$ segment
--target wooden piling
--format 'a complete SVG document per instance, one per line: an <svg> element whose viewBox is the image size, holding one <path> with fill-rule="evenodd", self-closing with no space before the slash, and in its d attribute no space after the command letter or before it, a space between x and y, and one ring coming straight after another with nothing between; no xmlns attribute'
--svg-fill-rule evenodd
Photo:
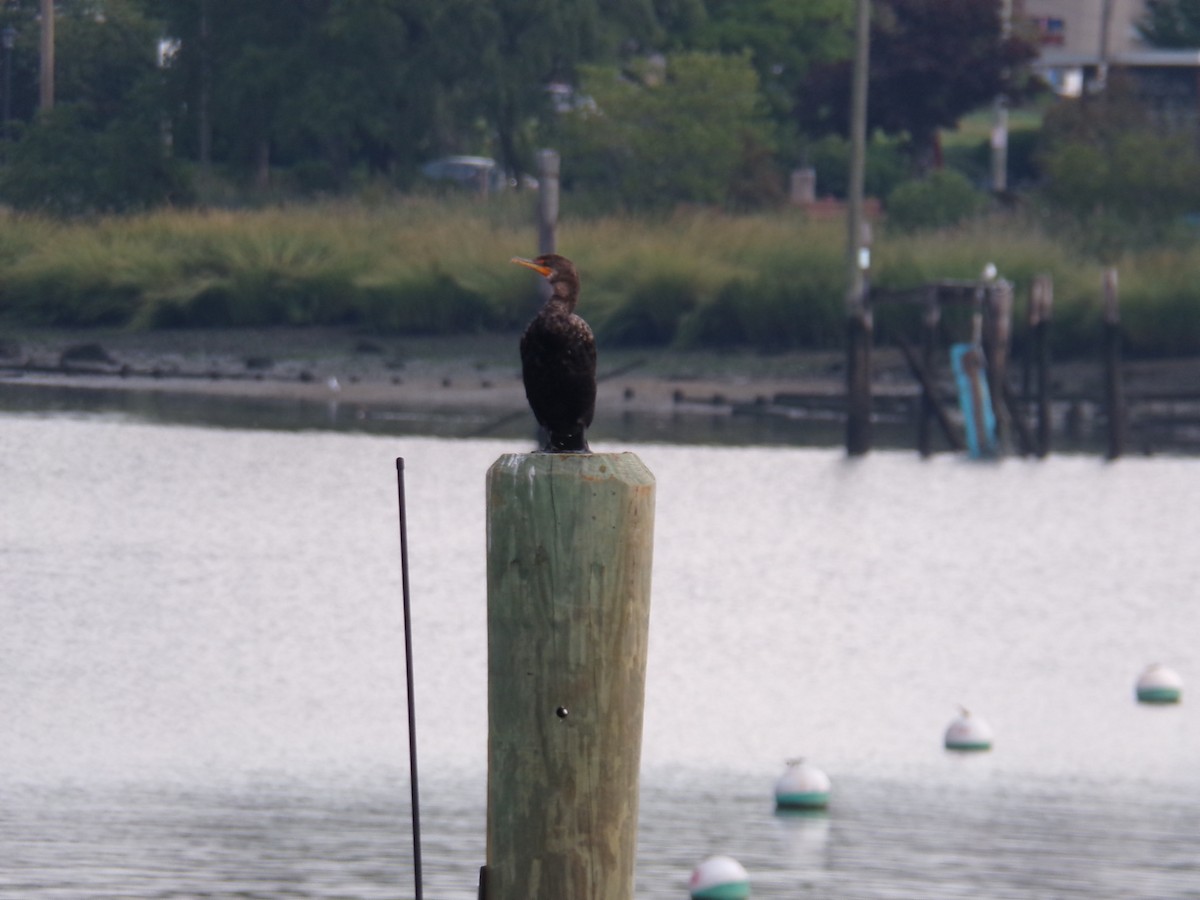
<svg viewBox="0 0 1200 900"><path fill-rule="evenodd" d="M1104 270L1103 279L1104 310L1103 315L1103 355L1104 359L1106 411L1108 422L1108 459L1115 459L1123 455L1125 440L1125 407L1123 389L1121 346L1121 332L1119 314L1117 268L1109 267Z"/></svg>
<svg viewBox="0 0 1200 900"><path fill-rule="evenodd" d="M921 364L925 374L916 373L922 385L921 407L918 422L918 451L922 457L929 457L932 453L930 421L937 415L946 415L941 407L932 375L934 367L941 313L936 287L932 287L927 290L927 297L922 310L922 353ZM910 352L901 345L910 366L916 372L914 364L915 355L910 359Z"/></svg>
<svg viewBox="0 0 1200 900"><path fill-rule="evenodd" d="M530 900L534 898L588 898L592 900L629 900L633 897L638 807L638 785L647 651L655 485L653 476L634 454L533 454L505 454L489 469L487 481L489 737L488 754L487 861L483 887L488 900Z"/></svg>
<svg viewBox="0 0 1200 900"><path fill-rule="evenodd" d="M1036 454L1042 458L1048 455L1051 445L1051 425L1049 371L1049 339L1048 335L1053 305L1053 281L1050 275L1040 275L1035 277L1031 288L1029 318L1035 379L1034 377L1037 411L1037 431Z"/></svg>
<svg viewBox="0 0 1200 900"><path fill-rule="evenodd" d="M846 443L847 455L860 456L869 452L872 443L871 414L871 361L872 325L869 313L861 313L847 318L847 422Z"/></svg>
<svg viewBox="0 0 1200 900"><path fill-rule="evenodd" d="M1007 449L1011 441L1012 422L1005 396L1008 360L1011 342L1011 332L1013 297L1012 283L1004 279L998 279L989 284L986 291L982 341L990 398L997 425L997 438L1001 448Z"/></svg>

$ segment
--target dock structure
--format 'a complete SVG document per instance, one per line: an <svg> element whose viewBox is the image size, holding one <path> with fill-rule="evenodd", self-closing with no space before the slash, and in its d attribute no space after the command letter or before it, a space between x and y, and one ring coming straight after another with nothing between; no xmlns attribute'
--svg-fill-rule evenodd
<svg viewBox="0 0 1200 900"><path fill-rule="evenodd" d="M901 338L897 339L908 365L921 387L921 403L918 421L918 448L923 457L932 454L930 420L936 420L950 447L956 451L974 442L953 424L936 388L935 355L945 307L961 307L970 311L970 332L965 343L977 349L982 366L970 370L977 383L971 395L977 397L973 415L981 418L984 399L980 393L986 385L988 418L994 417L995 442L1002 449L1010 446L1015 429L1023 453L1031 450L1032 438L1008 384L1008 364L1012 337L1013 287L1007 280L991 277L975 280L943 279L904 291L872 291L872 302L877 305L902 303L921 308L921 357Z"/></svg>
<svg viewBox="0 0 1200 900"><path fill-rule="evenodd" d="M481 896L494 900L583 897L599 900L633 900L641 744L648 637L655 480L634 453L566 454L504 454L487 472L488 775L487 862L481 874Z"/></svg>
<svg viewBox="0 0 1200 900"><path fill-rule="evenodd" d="M1052 425L1049 334L1053 303L1053 281L1049 275L1038 275L1030 284L1022 403L1013 391L1008 370L1011 344L1014 297L1013 285L1003 279L958 280L944 279L904 291L872 291L874 305L905 303L922 306L922 353L920 358L900 335L895 338L921 388L921 406L918 423L918 447L923 456L931 453L929 420L936 417L952 450L963 446L938 398L933 359L944 308L957 306L971 309L970 344L979 348L985 365L979 376L986 379L989 400L996 419L996 439L1001 453L1014 449L1043 458L1050 452ZM1099 403L1107 426L1107 456L1114 460L1125 452L1128 414L1121 355L1122 331L1120 323L1116 268L1107 268L1102 275L1102 317L1103 395ZM1061 397L1074 410L1084 405L1084 398ZM1028 421L1026 407L1032 407L1033 425ZM1182 394L1172 398L1186 403L1190 398ZM1161 399L1145 396L1146 402ZM963 409L964 419L972 413Z"/></svg>

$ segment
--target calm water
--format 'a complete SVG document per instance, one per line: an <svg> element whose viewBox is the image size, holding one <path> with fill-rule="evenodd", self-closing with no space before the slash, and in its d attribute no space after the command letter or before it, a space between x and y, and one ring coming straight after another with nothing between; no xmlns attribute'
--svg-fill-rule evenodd
<svg viewBox="0 0 1200 900"><path fill-rule="evenodd" d="M1131 685L1144 665L1161 660L1200 685L1200 562L1195 551L1200 461L1132 458L1110 466L1091 456L986 465L883 451L850 463L837 450L639 446L632 447L659 479L637 896L684 897L691 868L711 852L731 853L750 871L756 897L901 898L1200 897L1200 727L1192 696L1175 709L1134 704ZM150 425L111 415L1 414L0 427L0 898L406 898L412 891L394 458L406 458L427 897L472 899L484 854L486 697L483 476L489 464L525 443ZM808 756L835 780L831 810L814 818L777 817L770 792L787 756ZM962 702L996 730L995 751L963 758L942 751L940 735Z"/></svg>

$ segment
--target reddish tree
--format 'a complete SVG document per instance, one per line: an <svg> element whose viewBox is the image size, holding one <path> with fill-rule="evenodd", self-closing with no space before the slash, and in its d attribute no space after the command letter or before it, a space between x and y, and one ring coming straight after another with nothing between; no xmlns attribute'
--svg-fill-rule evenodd
<svg viewBox="0 0 1200 900"><path fill-rule="evenodd" d="M1018 27L1004 34L1001 0L875 0L872 17L868 114L868 128L907 137L917 170L926 171L936 160L938 128L954 127L963 115L1003 95L1015 100L1028 94L1033 84L1026 65L1037 55L1037 47ZM851 62L847 60L815 67L796 97L795 113L800 127L811 133L848 133Z"/></svg>

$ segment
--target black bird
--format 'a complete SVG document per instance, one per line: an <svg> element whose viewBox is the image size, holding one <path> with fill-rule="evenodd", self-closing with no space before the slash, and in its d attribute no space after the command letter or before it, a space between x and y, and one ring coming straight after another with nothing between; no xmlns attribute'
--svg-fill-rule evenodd
<svg viewBox="0 0 1200 900"><path fill-rule="evenodd" d="M512 262L532 269L549 280L553 293L527 327L520 342L523 379L527 398L537 421L547 434L543 452L590 452L584 431L593 421L596 392L596 348L592 330L584 320L574 312L578 299L580 283L576 267L569 259L557 254L545 254L530 260L513 257Z"/></svg>

